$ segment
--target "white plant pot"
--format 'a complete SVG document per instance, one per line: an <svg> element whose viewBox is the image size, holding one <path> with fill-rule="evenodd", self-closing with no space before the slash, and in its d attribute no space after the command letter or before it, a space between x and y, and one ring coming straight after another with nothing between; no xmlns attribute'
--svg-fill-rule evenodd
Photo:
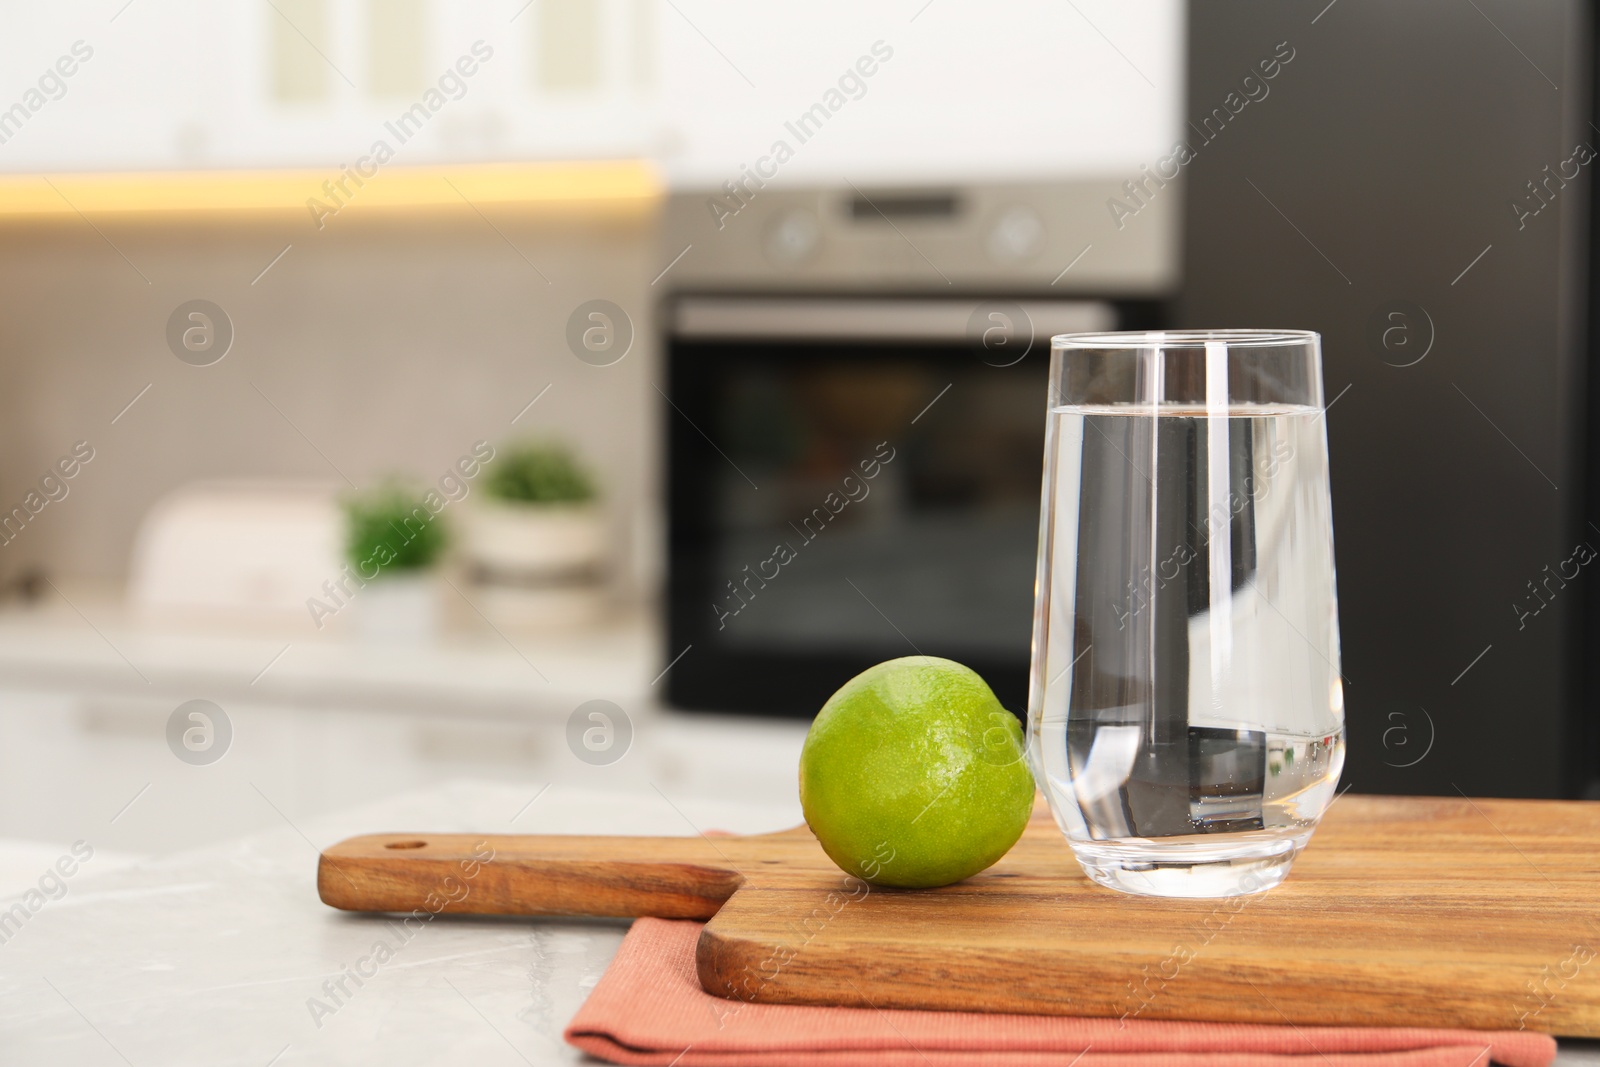
<svg viewBox="0 0 1600 1067"><path fill-rule="evenodd" d="M606 554L606 533L602 509L594 503L540 505L479 498L463 517L463 550L468 559L484 571L522 579L569 579L600 570Z"/></svg>
<svg viewBox="0 0 1600 1067"><path fill-rule="evenodd" d="M495 625L544 629L590 625L604 616L606 606L604 582L608 543L604 512L598 504L532 504L480 497L462 518L463 553L476 573L473 600Z"/></svg>
<svg viewBox="0 0 1600 1067"><path fill-rule="evenodd" d="M435 641L439 628L439 594L437 577L432 570L393 573L382 573L359 589L354 598L358 634L364 641L396 645L421 645Z"/></svg>

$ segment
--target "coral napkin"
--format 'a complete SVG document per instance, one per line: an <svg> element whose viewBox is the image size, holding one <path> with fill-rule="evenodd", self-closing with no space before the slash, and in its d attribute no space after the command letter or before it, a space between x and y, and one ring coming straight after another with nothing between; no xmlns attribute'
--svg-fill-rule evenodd
<svg viewBox="0 0 1600 1067"><path fill-rule="evenodd" d="M568 1043L614 1063L668 1067L1040 1067L1364 1067L1475 1067L1493 1062L1516 1067L1547 1067L1557 1050L1553 1038L1528 1032L1415 1029L1341 1028L1002 1015L957 1012L769 1005L731 1001L704 993L696 977L695 948L702 923L645 918L635 921L610 967L564 1033Z"/></svg>

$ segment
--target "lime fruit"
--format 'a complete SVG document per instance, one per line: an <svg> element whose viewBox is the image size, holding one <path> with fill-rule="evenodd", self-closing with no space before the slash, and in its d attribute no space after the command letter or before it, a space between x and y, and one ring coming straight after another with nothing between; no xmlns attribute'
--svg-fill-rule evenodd
<svg viewBox="0 0 1600 1067"><path fill-rule="evenodd" d="M1025 759L1021 726L978 674L957 662L918 655L882 662L851 679L827 701L810 728L800 759L799 792L806 821L831 859L847 872L879 886L925 888L956 883L990 866L1008 851L1024 831L1034 803L1034 782Z"/></svg>

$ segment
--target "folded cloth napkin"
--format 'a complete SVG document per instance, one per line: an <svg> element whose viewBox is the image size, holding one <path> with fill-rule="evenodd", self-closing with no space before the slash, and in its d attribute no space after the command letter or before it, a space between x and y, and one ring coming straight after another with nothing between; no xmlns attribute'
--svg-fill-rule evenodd
<svg viewBox="0 0 1600 1067"><path fill-rule="evenodd" d="M1545 1067L1555 1058L1555 1040L1532 1032L1391 1028L1355 1028L1105 1019L758 1004L727 1000L704 992L696 979L695 950L702 923L646 918L635 921L610 967L566 1030L564 1039L585 1052L616 1063L681 1067L1127 1067L1473 1067L1493 1062L1515 1067Z"/></svg>

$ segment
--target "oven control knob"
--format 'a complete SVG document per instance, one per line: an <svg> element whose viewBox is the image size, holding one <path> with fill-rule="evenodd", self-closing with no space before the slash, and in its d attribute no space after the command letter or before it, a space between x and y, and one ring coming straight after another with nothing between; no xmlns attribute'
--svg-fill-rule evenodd
<svg viewBox="0 0 1600 1067"><path fill-rule="evenodd" d="M810 257L819 243L821 234L817 217L811 212L801 208L791 208L778 213L768 225L763 241L766 256L774 264L780 266L797 266Z"/></svg>
<svg viewBox="0 0 1600 1067"><path fill-rule="evenodd" d="M1044 243L1045 229L1042 219L1033 208L1018 205L1004 209L997 217L988 235L987 248L992 259L1000 263L1013 263L1025 260L1039 252Z"/></svg>

